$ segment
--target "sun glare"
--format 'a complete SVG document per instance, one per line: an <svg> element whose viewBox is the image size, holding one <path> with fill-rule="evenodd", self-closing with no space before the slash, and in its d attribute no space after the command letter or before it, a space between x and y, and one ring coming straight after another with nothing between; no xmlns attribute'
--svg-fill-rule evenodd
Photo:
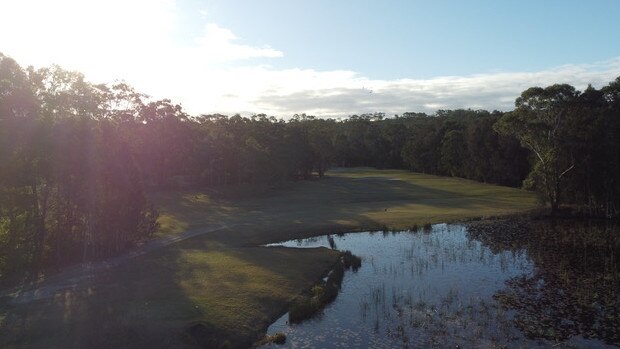
<svg viewBox="0 0 620 349"><path fill-rule="evenodd" d="M37 66L46 66L50 64L58 64L66 68L84 72L89 79L96 81L108 81L115 78L134 79L154 68L151 64L154 60L147 57L167 55L157 49L171 40L170 33L174 23L174 1L73 1L69 0L53 1L26 0L9 2L7 12L12 15L4 17L0 24L0 33L11 33L2 38L3 50L20 61Z"/></svg>

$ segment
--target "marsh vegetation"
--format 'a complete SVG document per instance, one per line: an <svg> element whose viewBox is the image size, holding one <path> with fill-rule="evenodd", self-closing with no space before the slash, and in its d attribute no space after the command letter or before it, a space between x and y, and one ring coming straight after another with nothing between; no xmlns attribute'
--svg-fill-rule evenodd
<svg viewBox="0 0 620 349"><path fill-rule="evenodd" d="M547 347L560 344L564 347L603 347L620 345L618 334L620 303L617 291L620 287L619 271L620 241L617 227L599 223L534 221L513 219L475 222L466 226L439 224L428 230L344 234L289 241L280 245L291 247L305 247L330 246L333 242L340 248L349 249L363 258L362 266L355 272L346 273L337 299L314 318L300 324L286 321L284 316L271 326L269 330L287 333L287 347L314 347L333 348L360 347L390 348L396 347Z"/></svg>

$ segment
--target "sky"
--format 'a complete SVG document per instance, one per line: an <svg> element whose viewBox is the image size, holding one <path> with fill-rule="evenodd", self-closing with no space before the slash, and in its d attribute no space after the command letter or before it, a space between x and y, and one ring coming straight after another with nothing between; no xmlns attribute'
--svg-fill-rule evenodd
<svg viewBox="0 0 620 349"><path fill-rule="evenodd" d="M329 117L342 117L354 114L383 112L387 115L461 108L496 110L511 110L518 95L528 87L564 83L583 89L589 84L600 88L620 75L620 1L525 0L521 1L479 0L392 1L334 0L293 1L289 0L90 0L0 0L0 52L12 57L24 66L42 67L57 63L66 69L80 71L93 83L124 81L155 98L169 98L193 115L214 113L250 115L260 113L286 118L298 113Z"/></svg>

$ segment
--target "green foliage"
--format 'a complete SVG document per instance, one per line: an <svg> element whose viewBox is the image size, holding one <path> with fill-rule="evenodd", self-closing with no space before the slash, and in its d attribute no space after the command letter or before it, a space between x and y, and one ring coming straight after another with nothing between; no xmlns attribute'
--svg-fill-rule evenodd
<svg viewBox="0 0 620 349"><path fill-rule="evenodd" d="M505 115L495 124L495 129L503 134L515 137L532 152L533 164L530 172L524 184L529 188L539 191L551 205L552 212L556 211L561 203L571 203L587 209L590 214L600 214L610 217L618 214L620 188L617 180L620 176L620 150L617 140L620 129L619 117L620 111L617 104L617 80L599 91L590 87L585 92L576 91L571 85L554 85L544 88L536 87L525 90L516 102L516 110Z"/></svg>
<svg viewBox="0 0 620 349"><path fill-rule="evenodd" d="M499 112L490 113L486 111L460 110L447 111L441 109L433 118L423 114L397 119L407 131L408 139L402 147L400 152L404 167L412 171L466 178L484 182L515 186L519 186L529 171L529 165L527 161L528 152L513 137L497 134L493 129L493 125L503 114Z"/></svg>
<svg viewBox="0 0 620 349"><path fill-rule="evenodd" d="M463 132L458 130L451 130L444 135L442 142L440 153L441 158L440 162L442 170L451 176L458 176L464 167L464 162L466 154L465 142Z"/></svg>
<svg viewBox="0 0 620 349"><path fill-rule="evenodd" d="M313 286L310 291L309 295L302 295L296 298L289 307L289 321L292 323L299 323L314 316L327 305L335 300L340 290L344 276L344 271L350 269L356 272L361 266L361 258L352 254L350 251L346 251L341 254L340 261L334 265L328 276L326 281Z"/></svg>
<svg viewBox="0 0 620 349"><path fill-rule="evenodd" d="M294 323L298 323L311 317L315 315L320 309L320 305L317 298L310 297L304 296L298 296L293 302L289 308L289 322Z"/></svg>
<svg viewBox="0 0 620 349"><path fill-rule="evenodd" d="M139 173L126 141L121 135L121 125L107 117L106 107L113 104L106 88L88 83L81 74L64 70L57 66L35 70L24 70L11 59L0 55L0 164L0 256L0 278L11 281L26 277L33 277L42 269L101 258L117 254L153 233L156 227L157 212L147 206Z"/></svg>

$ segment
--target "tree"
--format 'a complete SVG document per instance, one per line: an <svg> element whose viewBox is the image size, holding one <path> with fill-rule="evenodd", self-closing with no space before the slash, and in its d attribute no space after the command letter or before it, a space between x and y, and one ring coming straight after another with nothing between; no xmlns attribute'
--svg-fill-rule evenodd
<svg viewBox="0 0 620 349"><path fill-rule="evenodd" d="M40 148L34 145L42 143L43 139L36 138L40 130L37 126L35 120L38 110L36 99L26 72L12 59L0 53L0 277L4 277L9 270L14 275L19 274L23 267L31 264L35 254L35 232L44 233L36 224L41 221L38 214L38 200L31 186L41 171L43 163L38 161Z"/></svg>
<svg viewBox="0 0 620 349"><path fill-rule="evenodd" d="M14 60L0 54L0 280L36 276L43 266L47 268L114 255L150 235L155 230L157 213L147 204L134 155L127 143L135 137L122 132L133 123L145 126L138 119L114 117L121 114L129 115L135 105L142 106L138 101L129 106L118 103L124 99L133 101L132 90L91 84L78 73L66 71L59 67L23 70ZM126 96L114 96L122 91ZM182 132L174 131L181 138Z"/></svg>
<svg viewBox="0 0 620 349"><path fill-rule="evenodd" d="M575 131L571 126L570 120L573 116L575 104L579 93L572 86L565 84L557 84L545 88L535 87L525 90L515 102L516 109L512 112L505 114L494 126L495 130L502 134L515 136L525 147L532 151L535 157L535 161L527 181L530 186L543 192L551 206L552 214L556 212L562 201L562 182L564 178L575 166L575 159L568 144L571 132Z"/></svg>
<svg viewBox="0 0 620 349"><path fill-rule="evenodd" d="M453 177L464 175L464 167L465 157L467 153L466 144L465 144L463 132L458 130L451 130L444 135L442 142L440 153L440 164L443 171Z"/></svg>

